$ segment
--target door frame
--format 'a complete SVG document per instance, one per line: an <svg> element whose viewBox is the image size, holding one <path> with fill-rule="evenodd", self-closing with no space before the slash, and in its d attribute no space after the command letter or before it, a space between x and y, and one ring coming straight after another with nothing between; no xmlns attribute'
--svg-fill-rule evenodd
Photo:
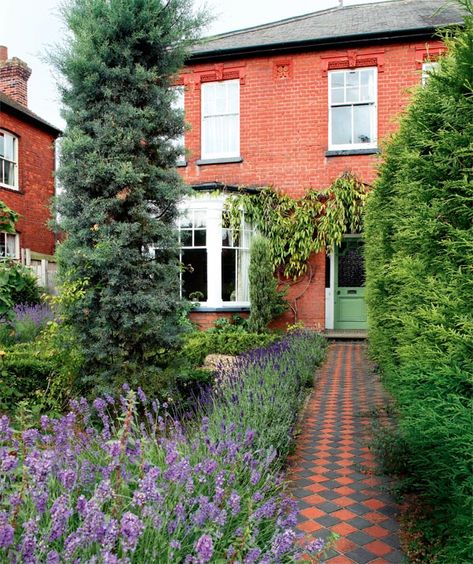
<svg viewBox="0 0 473 564"><path fill-rule="evenodd" d="M330 287L325 288L325 329L332 330L334 329L335 321L335 294L336 290L335 285L335 274L338 245L333 248L329 255L330 267ZM347 234L343 236L343 240L350 239L363 239L363 234Z"/></svg>

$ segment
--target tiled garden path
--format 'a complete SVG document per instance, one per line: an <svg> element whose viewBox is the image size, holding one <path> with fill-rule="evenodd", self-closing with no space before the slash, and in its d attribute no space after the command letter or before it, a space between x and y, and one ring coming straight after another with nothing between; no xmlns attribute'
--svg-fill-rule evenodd
<svg viewBox="0 0 473 564"><path fill-rule="evenodd" d="M298 439L296 452L292 460L289 478L292 483L292 492L299 504L299 518L298 529L314 538L327 538L332 530L341 536L324 561L334 564L367 563L399 563L404 561L399 545L397 514L398 508L387 491L388 479L373 474L375 459L368 449L371 415L386 404L387 397L367 358L365 344L349 342L332 344L329 349L327 361L317 374L316 387L307 407L302 423L302 432Z"/></svg>

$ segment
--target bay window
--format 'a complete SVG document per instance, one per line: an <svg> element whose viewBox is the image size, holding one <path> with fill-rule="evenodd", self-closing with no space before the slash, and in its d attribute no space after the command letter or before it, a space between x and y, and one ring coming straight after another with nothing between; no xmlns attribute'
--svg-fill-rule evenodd
<svg viewBox="0 0 473 564"><path fill-rule="evenodd" d="M18 189L18 159L17 138L6 131L0 130L0 186Z"/></svg>
<svg viewBox="0 0 473 564"><path fill-rule="evenodd" d="M341 150L375 148L377 144L377 90L376 86L377 74L377 68L362 68L364 69L330 71L329 76L329 148L333 150Z"/></svg>
<svg viewBox="0 0 473 564"><path fill-rule="evenodd" d="M224 208L225 196L210 196L190 199L180 205L181 214L178 227L181 255L181 296L199 304L202 309L249 307L248 271L249 263L249 252L252 233L250 226L244 223L237 231L230 229L225 217Z"/></svg>
<svg viewBox="0 0 473 564"><path fill-rule="evenodd" d="M202 125L201 155L202 159L211 159L240 157L240 83L238 79L215 82L203 83L201 87Z"/></svg>

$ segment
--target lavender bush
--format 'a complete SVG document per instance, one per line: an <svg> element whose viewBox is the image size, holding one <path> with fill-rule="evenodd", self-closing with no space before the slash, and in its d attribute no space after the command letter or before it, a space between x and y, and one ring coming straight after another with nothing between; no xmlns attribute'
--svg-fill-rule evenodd
<svg viewBox="0 0 473 564"><path fill-rule="evenodd" d="M302 551L301 542L294 530L296 509L293 501L285 495L279 468L300 401L304 380L314 369L314 348L320 360L322 346L316 336L294 335L275 345L245 355L231 374L220 374L219 384L197 421L184 426L166 411L167 406L148 401L141 390L136 393L127 389L125 396L116 401L110 397L96 399L91 406L85 399L72 402L70 412L57 420L44 415L38 428L15 430L6 416L0 417L0 560L7 562L45 562L49 564L64 562L182 562L192 564L211 562L287 562L296 560ZM307 546L315 557L323 548L323 543L313 542ZM268 425L278 426L275 434ZM291 407L282 411L284 401Z"/></svg>
<svg viewBox="0 0 473 564"><path fill-rule="evenodd" d="M9 346L19 342L29 342L35 339L46 325L48 321L52 321L54 316L52 311L48 304L16 304L13 309L13 317L11 323L3 323L0 329L0 343L5 346Z"/></svg>

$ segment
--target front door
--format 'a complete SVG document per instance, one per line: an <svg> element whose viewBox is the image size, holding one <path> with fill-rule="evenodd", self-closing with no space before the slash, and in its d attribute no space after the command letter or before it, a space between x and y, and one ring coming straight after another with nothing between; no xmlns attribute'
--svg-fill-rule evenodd
<svg viewBox="0 0 473 564"><path fill-rule="evenodd" d="M364 242L361 238L350 237L344 239L335 252L335 268L334 329L367 329L367 312L366 303L364 298L365 290Z"/></svg>

